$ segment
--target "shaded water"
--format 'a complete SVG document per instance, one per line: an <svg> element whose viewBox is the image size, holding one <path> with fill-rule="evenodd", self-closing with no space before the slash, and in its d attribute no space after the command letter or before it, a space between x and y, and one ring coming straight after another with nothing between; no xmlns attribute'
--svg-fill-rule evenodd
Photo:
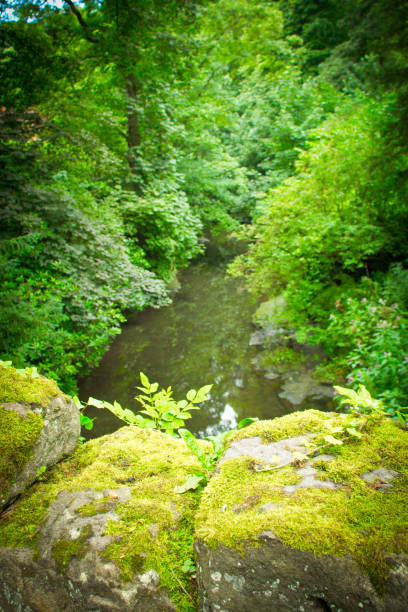
<svg viewBox="0 0 408 612"><path fill-rule="evenodd" d="M141 370L148 375L151 382L159 381L160 386L172 386L176 400L182 399L190 388L197 388L206 384L213 384L210 400L203 404L201 410L193 412L193 418L185 424L194 433L207 435L236 426L237 421L245 417L273 418L297 409L322 407L320 402L309 401L297 407L279 396L281 389L281 380L268 380L251 362L258 352L256 347L248 345L254 329L251 318L256 306L240 281L225 276L225 266L201 261L180 274L181 287L174 297L173 304L158 310L151 308L141 313L137 312L131 314L99 365L80 384L80 397L84 402L91 396L110 401L117 400L122 406L138 411L141 406L134 400ZM95 437L111 432L124 424L109 412L96 409L93 414L89 408L86 414L97 417L91 436Z"/></svg>

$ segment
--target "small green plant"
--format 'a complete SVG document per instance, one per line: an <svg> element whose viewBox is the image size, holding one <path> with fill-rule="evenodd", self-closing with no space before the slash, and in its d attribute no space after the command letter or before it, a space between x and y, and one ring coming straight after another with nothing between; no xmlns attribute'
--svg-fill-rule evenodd
<svg viewBox="0 0 408 612"><path fill-rule="evenodd" d="M156 429L177 437L181 437L202 466L203 471L190 474L184 482L174 490L181 494L190 490L194 490L206 484L208 479L223 451L225 439L231 434L233 429L207 438L212 443L212 452L205 451L196 438L188 429L184 428L185 420L191 418L190 410L198 410L201 403L207 400L212 385L206 385L197 390L192 389L187 392L186 399L178 401L174 400L171 386L160 390L157 382L151 383L144 373L140 372L141 386L136 387L142 392L134 398L144 407L137 415L131 410L124 408L116 401L112 403L90 397L87 404L102 409L107 409L126 424L148 429ZM238 424L238 430L258 420L257 418L244 418Z"/></svg>
<svg viewBox="0 0 408 612"><path fill-rule="evenodd" d="M196 577L196 566L193 560L189 558L186 558L181 568L182 572L189 575L192 579Z"/></svg>
<svg viewBox="0 0 408 612"><path fill-rule="evenodd" d="M73 401L76 407L78 408L80 416L80 421L81 429L84 428L87 430L92 430L93 426L94 418L91 418L84 414L84 411L87 405L81 402L77 396L73 396ZM79 441L80 444L83 444L85 440L85 436L80 436Z"/></svg>
<svg viewBox="0 0 408 612"><path fill-rule="evenodd" d="M386 409L382 400L374 399L364 385L359 385L358 391L338 386L334 387L335 391L341 396L340 404L348 406L349 413L357 417L363 416L372 420L381 417L387 417L391 418L395 415L403 426L407 426L408 414L408 407L401 407L395 410L390 414Z"/></svg>
<svg viewBox="0 0 408 612"><path fill-rule="evenodd" d="M197 390L192 389L187 392L185 400L176 401L173 397L173 392L171 386L166 389L159 390L158 382L151 383L146 375L140 371L141 386L136 387L142 392L134 398L144 407L139 414L122 407L116 400L113 404L90 397L87 404L99 408L106 408L127 424L145 428L155 429L172 434L180 428L184 427L184 421L192 417L190 411L199 409L199 404L207 400L212 385L206 385Z"/></svg>
<svg viewBox="0 0 408 612"><path fill-rule="evenodd" d="M199 410L199 404L207 400L212 385L205 385L198 390L192 389L187 392L185 400L177 401L172 397L172 389L170 385L167 389L162 389L158 391L158 383L151 383L146 375L141 372L140 375L142 386L136 387L143 392L134 398L143 406L141 413L147 416L154 423L154 428L171 433L176 429L183 428L185 420L191 418L190 410Z"/></svg>
<svg viewBox="0 0 408 612"><path fill-rule="evenodd" d="M185 429L179 429L177 433L183 438L190 450L196 457L204 469L204 473L196 473L188 477L184 483L174 490L178 493L183 493L188 490L192 490L196 489L200 486L207 484L209 476L214 469L217 462L223 453L225 440L231 435L234 430L229 430L222 432L215 436L208 436L207 438L211 443L213 448L211 453L207 453L200 447L199 442L189 430ZM244 418L238 424L238 430L258 420L257 416L253 418Z"/></svg>

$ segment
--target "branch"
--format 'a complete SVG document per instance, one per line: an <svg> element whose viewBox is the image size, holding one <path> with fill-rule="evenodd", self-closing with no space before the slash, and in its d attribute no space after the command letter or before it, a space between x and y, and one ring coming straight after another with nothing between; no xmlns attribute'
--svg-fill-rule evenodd
<svg viewBox="0 0 408 612"><path fill-rule="evenodd" d="M89 25L86 22L82 16L81 12L78 9L72 0L64 0L69 7L70 10L73 14L82 28L84 32L85 38L90 42L94 43L98 42L97 40L90 31Z"/></svg>

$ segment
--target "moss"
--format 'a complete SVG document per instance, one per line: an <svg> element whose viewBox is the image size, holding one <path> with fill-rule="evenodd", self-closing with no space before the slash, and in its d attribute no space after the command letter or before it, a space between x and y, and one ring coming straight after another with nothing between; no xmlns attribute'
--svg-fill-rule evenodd
<svg viewBox="0 0 408 612"><path fill-rule="evenodd" d="M73 556L80 558L84 557L88 549L87 540L89 533L89 528L83 528L79 537L74 540L61 539L54 542L51 555L60 570L64 570L71 560Z"/></svg>
<svg viewBox="0 0 408 612"><path fill-rule="evenodd" d="M54 488L49 488L43 483L33 486L23 494L18 503L0 515L0 546L13 548L28 547L35 547L39 534L39 528L43 520L50 503L55 499L56 494Z"/></svg>
<svg viewBox="0 0 408 612"><path fill-rule="evenodd" d="M259 532L271 529L286 545L318 554L352 555L361 568L369 574L375 587L381 593L389 570L385 560L388 553L408 553L408 525L406 517L408 482L408 434L387 419L370 425L361 439L324 450L337 455L334 461L318 462L315 466L324 471L325 476L343 485L337 490L317 489L300 489L291 495L284 495L282 487L300 479L291 465L274 471L254 472L247 458L231 459L222 464L219 473L214 476L204 493L196 519L196 536L215 548L220 543L243 552L246 544L260 545ZM235 439L260 435L263 439L272 441L309 432L317 433L314 442L320 443L324 434L331 433L333 427L347 423L348 416L307 411L286 416L273 421L257 423L234 435ZM382 492L371 487L361 477L361 473L385 466L401 473L394 481L392 489ZM257 495L258 503L237 514L236 507L245 504L245 500ZM270 501L277 506L264 513L258 513L258 506Z"/></svg>
<svg viewBox="0 0 408 612"><path fill-rule="evenodd" d="M32 455L34 445L42 430L43 422L41 415L31 412L24 416L19 414L13 410L7 409L0 406L0 454L1 458L0 469L0 487L1 497L5 497L12 482Z"/></svg>
<svg viewBox="0 0 408 612"><path fill-rule="evenodd" d="M53 396L62 395L55 382L41 376L33 377L28 374L24 374L11 367L0 366L0 455L2 459L0 467L0 485L1 497L5 497L15 476L32 456L33 447L42 430L43 422L41 408L45 407ZM19 412L3 405L14 402L27 405L26 415L23 411ZM29 410L30 405L35 405L36 410Z"/></svg>
<svg viewBox="0 0 408 612"><path fill-rule="evenodd" d="M107 497L84 505L77 509L75 512L83 516L94 516L100 514L106 513L114 509L116 505L114 499Z"/></svg>
<svg viewBox="0 0 408 612"><path fill-rule="evenodd" d="M45 407L51 398L62 394L57 385L54 381L41 376L33 377L27 374L19 373L15 368L0 366L0 404L11 402L15 402L24 403L28 405L35 404Z"/></svg>
<svg viewBox="0 0 408 612"><path fill-rule="evenodd" d="M305 362L306 356L299 351L297 351L286 346L277 347L272 350L263 350L260 356L260 364L262 368L268 368L274 366L279 366L284 367L285 370L295 365L299 365Z"/></svg>
<svg viewBox="0 0 408 612"><path fill-rule="evenodd" d="M39 483L26 492L9 514L0 519L0 545L13 547L30 546L36 549L41 523L45 520L48 508L61 490L76 491L89 489L92 482L92 489L100 491L126 486L131 490L131 498L126 502L114 505L118 519L107 522L106 535L113 535L113 542L104 550L104 556L115 563L119 568L125 580L130 580L135 572L152 568L160 574L162 586L168 590L179 611L188 611L196 609L194 584L181 569L186 558L193 558L193 517L199 501L199 493L190 491L182 495L174 494L174 488L184 482L188 474L200 471L200 466L183 441L158 432L130 427L125 427L114 434L93 440L78 448L73 457L55 466L50 472L47 483ZM87 504L79 509L80 515L87 516L106 511L108 502L104 498L92 504ZM63 559L68 559L71 548L65 543L60 543L56 553L61 553Z"/></svg>
<svg viewBox="0 0 408 612"><path fill-rule="evenodd" d="M274 442L288 437L301 435L307 433L317 433L325 431L325 421L333 422L338 418L340 422L343 416L333 413L325 413L315 410L309 410L301 412L295 412L278 419L259 421L245 428L235 432L227 439L226 446L230 446L232 442L251 437L259 436L267 443Z"/></svg>

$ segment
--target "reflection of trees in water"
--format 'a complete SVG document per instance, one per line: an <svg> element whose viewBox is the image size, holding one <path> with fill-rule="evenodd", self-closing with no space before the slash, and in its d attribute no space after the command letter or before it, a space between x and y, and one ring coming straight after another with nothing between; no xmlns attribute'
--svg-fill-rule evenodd
<svg viewBox="0 0 408 612"><path fill-rule="evenodd" d="M250 334L254 331L251 320L255 305L236 279L226 278L223 268L200 264L196 264L181 274L182 289L175 295L173 305L158 310L150 309L141 313L132 314L101 363L81 385L81 398L86 399L90 395L112 401L116 399L124 406L138 411L139 406L134 399L140 371L146 372L152 382L157 381L163 387L172 386L175 399L181 399L190 388L198 388L206 384L214 384L210 400L187 423L194 432L211 433L233 427L236 420L251 416L269 418L283 414L291 410L290 404L278 397L280 386L278 382L266 380L251 362L257 349L249 345ZM95 423L95 435L110 432L118 426L113 417L104 415L99 424Z"/></svg>

